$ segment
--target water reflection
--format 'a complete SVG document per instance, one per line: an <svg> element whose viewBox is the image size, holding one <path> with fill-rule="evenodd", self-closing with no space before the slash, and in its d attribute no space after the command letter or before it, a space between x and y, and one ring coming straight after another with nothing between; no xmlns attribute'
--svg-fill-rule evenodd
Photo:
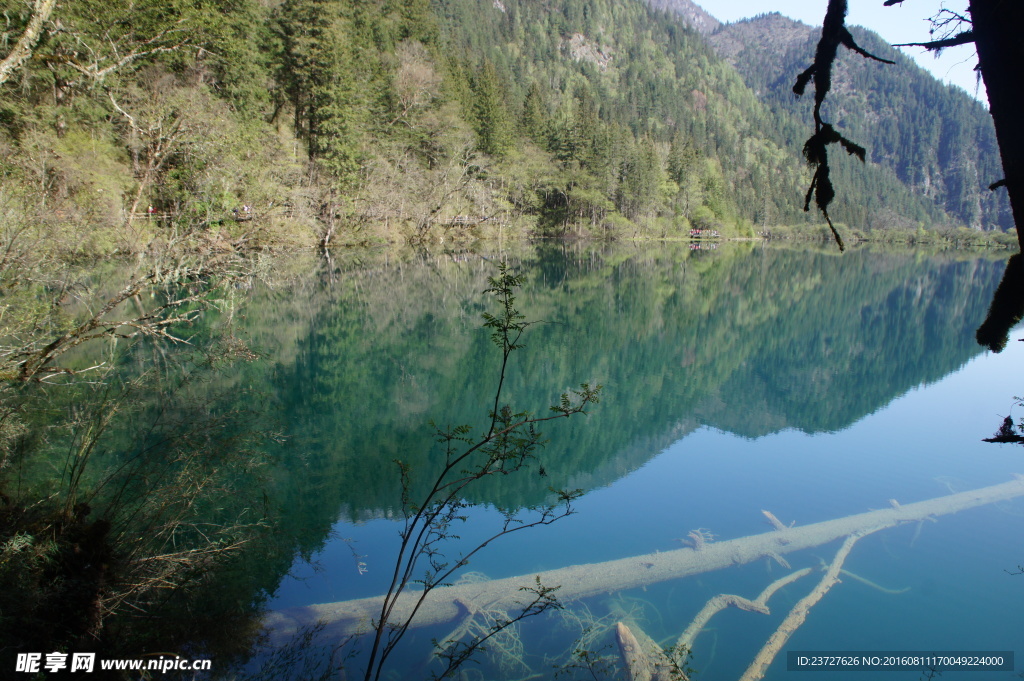
<svg viewBox="0 0 1024 681"><path fill-rule="evenodd" d="M1020 254L1015 254L1008 261L1003 278L993 297L987 317L976 333L977 342L995 352L1000 352L1005 348L1010 330L1024 318L1024 257Z"/></svg>
<svg viewBox="0 0 1024 681"><path fill-rule="evenodd" d="M547 322L532 330L509 386L516 404L541 405L578 380L601 382L610 397L586 422L551 430L541 461L548 476L522 476L480 490L476 500L500 506L533 504L543 499L548 484L590 490L579 515L558 529L500 547L473 565L491 578L671 549L688 530L710 527L722 537L745 536L764 503L781 516L806 522L848 515L894 497L909 502L942 493L899 446L878 447L887 438L873 436L867 452L858 451L857 437L837 434L911 390L942 378L980 352L971 335L1002 273L999 262L972 259L922 258L860 251L839 259L829 254L738 248L707 255L649 249L577 250L554 246L518 256L527 280L520 302L527 317ZM334 466L336 483L325 475L318 501L356 521L392 514L398 492L388 467L364 464L414 456L425 469L438 454L426 449L428 417L443 423L471 422L493 381L486 337L476 327L488 258L471 256L389 264L327 305L314 335L302 344L294 372L278 374L279 386L297 386L292 404L302 426L289 443L318 462L313 469ZM350 558L331 563L337 574L312 590L285 586L277 602L282 606L374 595L383 589L373 573L386 565L394 529L386 523L338 526L370 564L370 575L353 575ZM644 472L668 446L688 451L683 469L655 480ZM783 432L754 464L747 440ZM770 634L755 627L732 638L755 647ZM606 621L616 610L606 604L586 603L595 620ZM679 637L679 616L655 638ZM752 578L747 592L752 599L765 584ZM896 428L912 435L919 428L909 419ZM626 493L627 480L640 476L645 480ZM667 620L664 608L655 608L649 618ZM692 614L704 603L686 600ZM912 483L903 468L918 470ZM709 432L714 442L697 447Z"/></svg>
<svg viewBox="0 0 1024 681"><path fill-rule="evenodd" d="M280 423L280 443L260 446L258 470L243 468L227 476L231 504L208 505L209 521L257 508L265 529L236 560L209 570L205 622L236 622L219 629L228 642L216 643L215 626L196 635L219 660L242 654L261 605L274 591L274 609L367 597L383 592L397 532L392 518L402 498L395 458L428 472L443 456L430 425L483 424L494 388L498 360L480 318L495 259L506 255L526 277L518 302L527 319L536 320L508 378L508 401L538 412L580 381L604 384L606 399L589 418L544 429L548 441L532 474L508 476L477 488L471 500L486 506L471 518L487 524L497 516L487 508L536 505L550 498L549 487L584 489L578 515L481 555L468 579L491 579L681 549L678 540L699 529L721 541L765 532L763 509L799 527L885 505L891 497L902 505L948 493L933 477L963 477L970 488L1002 483L1011 469L1003 453L972 460L963 453L991 427L956 401L975 403L980 387L972 383L942 394L945 378L982 352L972 337L1004 269L998 260L855 251L845 254L733 244L709 253L662 245L599 248L547 245L511 253L406 254L371 252L277 261L270 286L247 291L245 303L208 313L196 330L196 344L228 330L263 358L238 364L181 403L178 415L250 413L263 431ZM986 509L988 526L953 515L935 533L929 524L894 528L859 541L843 568L900 594L835 589L822 601L823 619L801 630L805 645L836 646L828 634L844 618L858 645L882 649L893 644L871 637L890 626L868 611L890 612L899 597L916 613L955 582L996 623L1006 612L977 582L978 559L997 570L1018 564L990 547L1005 542L1007 523L998 510ZM771 557L728 570L590 598L556 618L522 630L498 648L523 654L495 658L492 678L522 678L567 663L574 642L595 653L612 644L619 620L670 646L709 599L722 592L752 599L788 570ZM818 573L796 592L788 585L771 598L779 618L729 619L693 638L698 678L735 678ZM931 639L901 640L924 649L944 645L965 611L946 601ZM422 672L431 636L448 636L451 626L418 633L402 663ZM810 549L786 559L795 570L820 567ZM295 661L308 652L328 667L332 651L301 643ZM126 374L142 369L153 352L141 350L126 361ZM126 441L140 432L138 419L117 426ZM196 612L193 599L174 612L186 620ZM324 571L315 572L294 557L319 559ZM950 560L945 544L972 547ZM469 523L463 533L470 543L483 532ZM818 555L828 564L839 546L828 545ZM109 447L111 465L131 448Z"/></svg>
<svg viewBox="0 0 1024 681"><path fill-rule="evenodd" d="M481 494L488 502L511 507L543 500L548 486L593 488L609 484L692 430L704 425L752 438L790 428L811 433L842 430L915 386L937 380L979 352L970 334L999 278L1000 264L983 260L931 260L864 252L839 258L826 254L738 248L706 258L658 250L566 251L555 246L524 255L518 264L527 277L519 301L525 317L544 321L531 329L509 380L509 402L537 410L583 380L604 384L613 401L586 421L553 430L541 460L550 479L504 480ZM329 496L354 519L388 512L398 497L393 472L377 462L411 458L415 467L426 467L439 453L422 444L433 440L429 420L441 425L482 422L498 366L487 333L479 327L483 288L494 267L483 256L461 261L440 257L346 272L337 287L325 287L308 335L297 340L294 363L279 365L272 381L289 421L288 446Z"/></svg>
<svg viewBox="0 0 1024 681"><path fill-rule="evenodd" d="M192 658L212 656L226 664L247 654L248 640L259 631L259 589L273 589L277 582L261 583L260 564L243 565L243 555L264 543L265 517L258 509L260 470L269 422L259 404L259 394L214 367L224 362L226 353L181 352L168 362L145 362L141 356L127 358L100 381L86 381L44 390L23 389L10 394L7 404L26 426L7 451L0 516L0 579L3 583L0 622L4 669L15 669L16 655L36 652L97 653L101 658L145 658L186 649ZM59 678L71 674L59 661L50 672ZM274 575L277 580L292 560L290 551ZM117 676L104 673L95 662L97 678Z"/></svg>

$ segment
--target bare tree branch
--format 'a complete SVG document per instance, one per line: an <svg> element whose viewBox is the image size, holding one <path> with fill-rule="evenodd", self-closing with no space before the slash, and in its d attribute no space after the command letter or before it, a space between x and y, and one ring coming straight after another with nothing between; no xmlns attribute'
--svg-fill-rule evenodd
<svg viewBox="0 0 1024 681"><path fill-rule="evenodd" d="M169 332L173 325L190 323L196 318L207 303L205 291L191 291L179 296L171 296L168 301L147 312L140 311L137 316L111 320L106 318L124 302L136 297L144 290L185 278L191 280L203 280L211 275L211 271L201 266L197 268L159 268L142 277L136 278L107 300L103 306L83 322L53 339L45 345L31 340L17 348L0 348L0 371L20 381L41 381L59 374L74 375L87 370L76 370L54 365L57 359L73 348L99 338L117 338L130 339L144 336L164 339L176 343L189 342ZM189 305L197 305L195 309L189 309Z"/></svg>
<svg viewBox="0 0 1024 681"><path fill-rule="evenodd" d="M105 56L96 54L96 50L83 42L80 37L76 35L76 43L92 54L92 63L84 64L72 56L65 58L62 62L94 81L100 82L112 73L140 59L157 54L175 51L191 43L192 38L187 32L185 24L186 20L182 18L169 27L162 30L153 36L132 45L126 54L121 54L120 41L111 38L109 34L105 36L113 62L106 66L100 67Z"/></svg>
<svg viewBox="0 0 1024 681"><path fill-rule="evenodd" d="M970 44L975 42L975 38L973 32L968 30L959 33L951 37L939 40L917 43L894 44L893 47L908 47L912 46L923 47L929 50L940 50L949 47L966 44Z"/></svg>

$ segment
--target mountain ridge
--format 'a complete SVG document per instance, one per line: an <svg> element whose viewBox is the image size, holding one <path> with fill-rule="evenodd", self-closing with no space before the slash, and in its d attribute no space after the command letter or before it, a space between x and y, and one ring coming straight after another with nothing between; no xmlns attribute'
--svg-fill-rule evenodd
<svg viewBox="0 0 1024 681"><path fill-rule="evenodd" d="M866 50L897 62L893 65L875 63L844 50L840 53L834 73L832 90L824 108L825 117L843 130L845 135L868 149L868 161L893 172L900 181L972 228L1008 230L1014 226L1006 194L991 192L987 186L1003 176L993 125L985 107L959 88L942 83L868 29L852 27L855 38ZM809 63L818 39L818 30L777 14L767 14L723 26L708 39L717 52L733 64L756 94L779 117L809 118L810 102L793 97L791 88L796 76Z"/></svg>
<svg viewBox="0 0 1024 681"><path fill-rule="evenodd" d="M654 9L664 11L681 17L687 25L703 35L712 34L724 24L698 4L689 0L648 0L648 4Z"/></svg>
<svg viewBox="0 0 1024 681"><path fill-rule="evenodd" d="M869 149L869 162L885 169L917 195L925 197L960 222L975 229L1012 229L1013 223L1007 197L990 192L987 186L1003 176L993 127L985 107L955 86L946 86L867 28L851 27L858 43L873 53L896 61L896 66L882 65L842 50L837 61L830 98L826 102L826 116L855 141ZM730 23L718 22L716 29L702 33L715 52L733 66L760 100L768 105L781 124L793 127L792 120L809 120L810 103L794 98L790 90L797 75L810 63L821 30L773 11ZM706 11L691 0L647 0L652 8L672 10L687 25ZM810 124L805 124L806 136L810 134Z"/></svg>

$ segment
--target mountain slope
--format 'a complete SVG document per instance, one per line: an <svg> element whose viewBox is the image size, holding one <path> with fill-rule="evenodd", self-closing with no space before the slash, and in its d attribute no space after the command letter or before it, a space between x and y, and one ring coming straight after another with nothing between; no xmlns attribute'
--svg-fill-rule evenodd
<svg viewBox="0 0 1024 681"><path fill-rule="evenodd" d="M565 153L565 126L592 131L603 128L604 143L592 137L585 145L605 159L600 165L581 161L584 170L594 171L577 185L575 175L547 193L564 201L564 215L548 223L557 234L557 224L589 222L591 229L609 224L598 196L608 197L619 213L635 223L633 234L680 234L688 226L706 227L737 222L766 225L820 221L820 215L801 211L809 175L800 153L808 132L804 120L762 98L690 23L709 31L717 22L689 0L619 1L579 0L539 3L510 0L498 5L462 0L436 0L453 52L492 62L505 83L505 98L513 117L528 121L526 99L532 90L542 102L546 129L529 135L555 154L564 171L581 159ZM844 190L835 204L839 219L860 228L899 223L913 228L952 225L960 222L932 199L901 183L889 167L837 159L833 176ZM654 167L647 177L629 177L631 170ZM583 109L593 113L588 122L578 119ZM541 210L549 216L557 213L550 204Z"/></svg>
<svg viewBox="0 0 1024 681"><path fill-rule="evenodd" d="M648 0L648 4L654 9L664 11L681 17L688 26L702 35L712 34L722 26L721 22L691 0Z"/></svg>
<svg viewBox="0 0 1024 681"><path fill-rule="evenodd" d="M801 210L809 175L799 153L809 131L808 102L794 102L787 88L814 48L811 30L773 16L725 26L687 0L450 0L236 0L227 4L204 0L168 9L157 0L67 5L18 80L0 85L0 173L17 219L46 233L39 240L74 253L142 250L168 232L222 230L234 238L296 244L473 238L494 233L549 236L686 237L694 227L747 236L773 225L821 222L819 215ZM1005 200L982 189L999 176L990 124L980 107L911 71L843 61L828 114L872 152L868 165L837 157L833 176L840 193L832 213L855 227L1008 226ZM14 0L1 0L12 7L4 39L15 39L30 14ZM242 222L234 217L241 206L255 207L255 220ZM131 28L114 40L106 26ZM165 220L148 220L147 205ZM188 33L186 44L170 39Z"/></svg>
<svg viewBox="0 0 1024 681"><path fill-rule="evenodd" d="M849 138L868 148L868 164L886 170L918 196L926 198L959 222L975 228L1007 230L1013 226L1005 193L988 191L988 185L1003 177L992 122L983 106L957 88L942 84L867 29L853 28L857 43L872 53L896 61L896 65L881 65L844 50L840 52L831 93L823 109L825 119L835 124ZM719 54L731 63L791 135L806 137L810 132L810 98L796 99L790 90L797 74L809 65L820 31L775 13L719 27L708 39ZM839 194L849 190L839 181Z"/></svg>

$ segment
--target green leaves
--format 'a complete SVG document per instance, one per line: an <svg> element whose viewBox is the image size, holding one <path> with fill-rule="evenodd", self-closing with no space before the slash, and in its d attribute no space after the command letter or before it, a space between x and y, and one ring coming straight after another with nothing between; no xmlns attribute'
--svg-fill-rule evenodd
<svg viewBox="0 0 1024 681"><path fill-rule="evenodd" d="M489 60L485 60L483 65L473 84L475 125L479 140L479 149L485 153L497 156L503 156L513 145L512 126L504 99L504 92L507 88L502 82L494 66Z"/></svg>
<svg viewBox="0 0 1024 681"><path fill-rule="evenodd" d="M499 277L488 277L489 287L483 292L495 295L501 306L501 313L496 316L486 312L482 314L485 321L484 328L495 329L491 335L492 340L507 353L512 350L523 347L517 342L529 324L524 321L525 317L514 307L515 301L514 290L522 285L522 277L513 274L509 271L507 262L502 261L498 264L499 270Z"/></svg>
<svg viewBox="0 0 1024 681"><path fill-rule="evenodd" d="M600 400L599 395L602 388L601 384L591 388L588 382L581 383L580 390L572 390L571 392L575 399L568 393L562 393L559 404L551 406L550 410L562 416L567 417L579 413L586 413L583 408L588 404L597 404Z"/></svg>
<svg viewBox="0 0 1024 681"><path fill-rule="evenodd" d="M486 433L477 438L471 438L468 424L438 431L438 441L446 446L445 463L437 473L430 490L422 500L412 500L409 467L399 462L405 523L400 533L401 544L391 585L386 595L375 631L364 680L379 679L386 661L408 628L412 616L401 622L390 621L390 612L410 583L422 586L415 611L432 589L443 585L477 553L499 537L528 528L550 524L574 512L571 503L583 493L579 490L552 490L558 500L535 507L502 509L503 523L489 537L449 560L444 545L459 538L452 530L452 523L468 521L466 510L474 504L466 500L467 490L486 477L518 473L544 443L536 423L581 413L589 403L596 402L600 387L592 388L585 382L573 395L563 394L558 404L550 408L556 415L537 417L525 410L515 410L509 405L500 406L510 353L520 347L518 340L529 324L515 306L515 289L522 285L522 278L510 272L507 262L501 261L497 277L489 277L486 292L496 298L500 307L498 314L483 313L484 327L492 329L492 339L502 351L502 361ZM437 657L447 664L437 679L449 677L491 638L520 620L560 606L554 596L557 587L543 586L538 579L535 586L522 589L534 595L531 601L523 605L516 617L499 617L488 631L466 642L459 636L438 645ZM416 577L421 563L427 563L420 579Z"/></svg>

